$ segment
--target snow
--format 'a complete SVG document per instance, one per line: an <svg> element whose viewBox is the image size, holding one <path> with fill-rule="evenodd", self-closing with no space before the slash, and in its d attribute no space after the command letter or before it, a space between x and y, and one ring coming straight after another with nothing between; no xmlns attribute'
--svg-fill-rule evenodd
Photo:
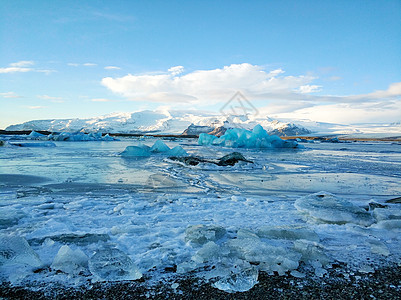
<svg viewBox="0 0 401 300"><path fill-rule="evenodd" d="M223 126L227 128L241 128L250 130L259 124L269 132L280 135L306 135L310 132L314 135L326 135L335 134L348 135L351 137L359 137L368 134L372 137L401 136L401 122L389 124L337 124L318 122L307 120L275 119L265 115L237 115L229 116L214 112L183 110L156 110L154 111L146 110L135 112L121 112L85 119L63 119L35 120L19 124L7 126L6 130L14 131L21 130L44 130L52 132L98 132L121 133L139 133L144 134L148 133L167 134L181 134L192 124L190 131L196 133L199 128L203 133L206 128L215 128Z"/></svg>
<svg viewBox="0 0 401 300"><path fill-rule="evenodd" d="M227 147L238 148L271 148L269 149L278 148L295 148L300 147L297 142L293 141L286 141L282 139L275 135L268 135L267 131L263 129L262 125L257 124L251 131L245 129L237 128L227 130L223 136L217 137L205 133L201 133L198 140L198 145L215 145Z"/></svg>
<svg viewBox="0 0 401 300"><path fill-rule="evenodd" d="M347 265L345 272L372 272L379 266L401 262L401 217L399 204L384 202L399 196L401 172L401 145L396 143L374 142L369 143L355 142L345 144L329 143L306 144L304 151L272 151L268 148L242 148L237 150L254 164L237 164L233 166L216 166L209 164L183 166L166 159L173 151L214 160L234 151L230 148L217 146L209 147L198 145L196 140L140 139L124 139L110 143L91 141L80 143L53 142L57 147L2 147L0 153L0 281L25 286L61 284L68 286L78 286L100 281L136 280L143 277L147 284L157 284L161 279L173 285L175 276L190 274L207 280L216 288L229 292L245 291L257 284L259 273L290 275L300 278L306 276L300 266L304 265L314 271L316 277L328 276L328 270L335 264ZM126 159L123 151L140 151L150 154L140 159ZM265 134L260 127L251 133L258 137ZM177 266L177 272L165 270Z"/></svg>

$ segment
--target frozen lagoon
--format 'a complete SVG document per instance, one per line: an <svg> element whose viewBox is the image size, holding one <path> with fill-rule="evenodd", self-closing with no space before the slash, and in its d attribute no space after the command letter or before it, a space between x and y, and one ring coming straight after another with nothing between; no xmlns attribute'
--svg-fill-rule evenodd
<svg viewBox="0 0 401 300"><path fill-rule="evenodd" d="M174 276L194 271L195 275L210 280L215 287L227 291L247 290L256 284L259 270L269 273L287 273L300 277L305 276L298 267L301 261L312 269L317 277L325 275L332 265L340 263L347 266L344 277L349 272L369 273L381 265L401 263L400 212L399 204L386 204L388 208L377 208L368 212L364 208L372 201L383 204L387 200L400 196L401 160L401 145L397 143L371 142L357 143L323 143L305 144L305 149L284 149L276 150L240 149L241 153L255 164L240 163L232 167L220 167L208 164L189 167L171 161L161 154L139 159L121 157L120 153L128 146L139 145L137 139L108 142L54 142L57 147L2 147L0 151L0 227L2 239L18 249L31 249L11 260L4 256L0 262L2 280L24 285L34 282L80 285L103 280L130 280L144 276L150 283L167 277L174 286ZM217 158L234 151L228 148L198 146L195 140L164 141L171 148L180 145L190 154L210 158ZM349 203L370 222L361 222L358 214L332 220L327 217L343 213ZM120 273L106 258L116 257L121 266ZM314 205L306 205L325 197L337 201ZM98 264L112 268L107 275L99 271ZM152 145L156 139L145 139L144 144Z"/></svg>

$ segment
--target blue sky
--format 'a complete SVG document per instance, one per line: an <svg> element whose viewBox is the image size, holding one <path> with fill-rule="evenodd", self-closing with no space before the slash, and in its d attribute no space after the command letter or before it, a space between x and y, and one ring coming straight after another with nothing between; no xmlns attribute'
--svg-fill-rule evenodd
<svg viewBox="0 0 401 300"><path fill-rule="evenodd" d="M34 119L93 117L114 112L164 108L181 109L219 110L238 89L263 113L273 117L299 118L342 123L375 122L395 122L401 120L401 0L276 1L92 1L0 0L0 128Z"/></svg>

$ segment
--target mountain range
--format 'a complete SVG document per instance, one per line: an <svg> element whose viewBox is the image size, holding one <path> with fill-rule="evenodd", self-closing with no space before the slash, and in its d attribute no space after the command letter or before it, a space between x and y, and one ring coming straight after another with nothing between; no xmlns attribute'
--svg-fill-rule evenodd
<svg viewBox="0 0 401 300"><path fill-rule="evenodd" d="M227 128L240 128L251 129L258 124L262 125L270 134L275 134L281 136L289 136L315 134L362 134L360 133L401 135L401 127L400 123L387 124L366 124L346 125L320 122L316 122L308 120L281 120L273 119L267 116L241 115L227 115L210 112L197 111L161 110L155 111L146 110L142 111L129 113L114 113L97 117L85 119L60 119L34 120L19 124L9 126L5 129L9 131L34 130L43 130L53 132L79 132L129 133L152 134L178 134L197 135L203 132L219 135L224 132Z"/></svg>

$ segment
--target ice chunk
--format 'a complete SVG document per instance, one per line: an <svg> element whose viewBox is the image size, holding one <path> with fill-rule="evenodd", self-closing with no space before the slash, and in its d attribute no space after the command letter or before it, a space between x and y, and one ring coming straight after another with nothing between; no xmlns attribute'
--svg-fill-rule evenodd
<svg viewBox="0 0 401 300"><path fill-rule="evenodd" d="M10 207L1 207L0 210L0 229L8 228L9 227L18 224L19 220L26 216L24 212L21 210Z"/></svg>
<svg viewBox="0 0 401 300"><path fill-rule="evenodd" d="M226 277L222 278L212 284L215 287L220 290L231 293L238 292L244 292L250 290L254 285L258 283L258 270L255 266L251 266L245 269L240 267L235 269L233 267L231 271Z"/></svg>
<svg viewBox="0 0 401 300"><path fill-rule="evenodd" d="M217 137L213 135L210 135L205 133L201 133L199 136L198 140L198 144L201 145L211 145L213 141L213 140L217 139Z"/></svg>
<svg viewBox="0 0 401 300"><path fill-rule="evenodd" d="M373 219L367 211L360 207L356 206L345 200L337 198L335 195L324 192L321 192L303 197L297 200L294 204L298 211L305 214L313 220L327 223L340 224L353 223L365 226L369 226L373 223Z"/></svg>
<svg viewBox="0 0 401 300"><path fill-rule="evenodd" d="M152 152L166 152L170 150L170 149L163 141L159 140L157 140L153 145L150 150Z"/></svg>
<svg viewBox="0 0 401 300"><path fill-rule="evenodd" d="M225 235L226 231L223 227L212 225L192 225L187 228L185 232L186 236L185 238L186 240L196 244L204 244L208 242L209 241L215 241L221 238Z"/></svg>
<svg viewBox="0 0 401 300"><path fill-rule="evenodd" d="M132 261L129 256L120 250L115 248L110 248L97 251L89 260L89 268L91 272L94 276L94 281L111 281L130 280L134 280L138 279L142 277L142 273L140 271Z"/></svg>
<svg viewBox="0 0 401 300"><path fill-rule="evenodd" d="M241 148L239 147L248 148L296 148L301 146L295 141L286 141L275 135L268 135L261 125L257 125L252 131L247 130L238 128L228 129L225 134L219 137L203 133L200 134L198 141L198 145L218 145L228 147Z"/></svg>
<svg viewBox="0 0 401 300"><path fill-rule="evenodd" d="M211 241L203 245L203 246L191 259L197 263L202 263L218 258L220 255L220 247L215 243Z"/></svg>
<svg viewBox="0 0 401 300"><path fill-rule="evenodd" d="M394 219L392 220L386 220L380 221L376 224L374 224L370 227L374 228L390 230L395 231L401 231L401 219Z"/></svg>
<svg viewBox="0 0 401 300"><path fill-rule="evenodd" d="M167 150L167 155L170 156L177 157L186 156L188 155L186 151L180 146L177 146L173 148L168 151Z"/></svg>
<svg viewBox="0 0 401 300"><path fill-rule="evenodd" d="M373 211L373 215L378 221L396 219L401 219L401 209L396 207L388 207L386 208L375 208Z"/></svg>
<svg viewBox="0 0 401 300"><path fill-rule="evenodd" d="M278 226L264 226L259 229L257 233L259 237L274 239L281 239L294 240L303 239L317 242L320 240L317 234L312 230L308 229L304 227L279 226Z"/></svg>
<svg viewBox="0 0 401 300"><path fill-rule="evenodd" d="M320 266L324 266L328 264L330 262L330 258L325 254L324 247L318 243L305 240L298 240L294 242L294 249L302 254L302 260L305 262L311 261L318 262Z"/></svg>
<svg viewBox="0 0 401 300"><path fill-rule="evenodd" d="M25 238L17 236L0 236L0 266L10 264L20 264L27 265L33 267L41 267L42 263L38 256L32 249L29 245Z"/></svg>
<svg viewBox="0 0 401 300"><path fill-rule="evenodd" d="M86 272L88 265L88 257L79 249L73 250L67 245L63 245L59 250L57 254L52 263L51 268L55 270L59 270L66 273L73 275L77 275L82 272Z"/></svg>
<svg viewBox="0 0 401 300"><path fill-rule="evenodd" d="M27 137L27 139L38 139L46 137L46 135L39 133L35 131L32 131Z"/></svg>
<svg viewBox="0 0 401 300"><path fill-rule="evenodd" d="M259 269L270 273L274 271L278 272L281 275L290 270L296 269L299 265L299 259L301 258L301 254L282 247L268 245L267 243L261 241L258 237L253 237L249 238L240 238L229 240L227 244L231 250L231 254L248 262L259 263Z"/></svg>
<svg viewBox="0 0 401 300"><path fill-rule="evenodd" d="M149 157L151 154L149 150L145 148L136 146L127 146L125 150L121 153L122 156L127 157Z"/></svg>
<svg viewBox="0 0 401 300"><path fill-rule="evenodd" d="M107 134L101 138L103 141L112 141L116 140L116 139L108 134Z"/></svg>

